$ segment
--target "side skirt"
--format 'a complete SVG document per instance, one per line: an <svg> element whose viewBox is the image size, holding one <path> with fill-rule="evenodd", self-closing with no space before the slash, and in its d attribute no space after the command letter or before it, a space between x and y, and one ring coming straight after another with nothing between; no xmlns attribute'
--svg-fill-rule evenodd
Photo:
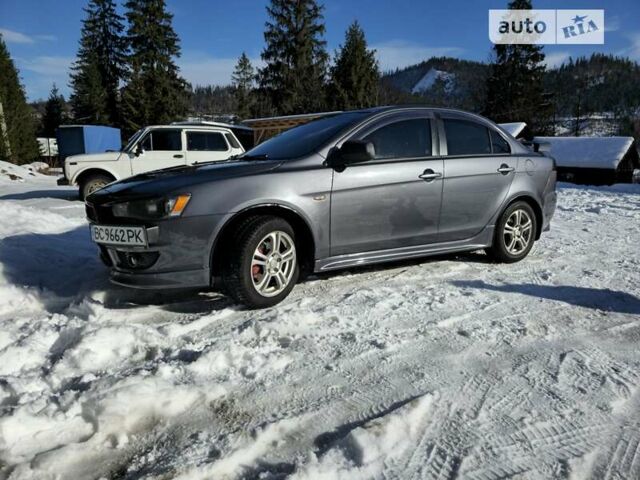
<svg viewBox="0 0 640 480"><path fill-rule="evenodd" d="M488 226L476 236L464 240L390 249L342 255L324 258L315 261L314 272L320 272L345 268L349 267L397 261L407 259L431 256L441 254L475 250L490 247L493 238L494 226Z"/></svg>

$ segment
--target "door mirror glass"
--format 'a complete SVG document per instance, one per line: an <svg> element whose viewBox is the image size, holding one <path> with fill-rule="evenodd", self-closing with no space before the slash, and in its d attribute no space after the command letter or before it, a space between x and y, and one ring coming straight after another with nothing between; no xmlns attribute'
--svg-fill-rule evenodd
<svg viewBox="0 0 640 480"><path fill-rule="evenodd" d="M355 140L351 140L343 143L339 150L336 151L331 155L329 163L333 166L340 165L346 165L368 161L375 158L375 148L372 142L368 142Z"/></svg>
<svg viewBox="0 0 640 480"><path fill-rule="evenodd" d="M136 146L134 152L134 153L136 157L141 155L144 154L144 148L141 141Z"/></svg>

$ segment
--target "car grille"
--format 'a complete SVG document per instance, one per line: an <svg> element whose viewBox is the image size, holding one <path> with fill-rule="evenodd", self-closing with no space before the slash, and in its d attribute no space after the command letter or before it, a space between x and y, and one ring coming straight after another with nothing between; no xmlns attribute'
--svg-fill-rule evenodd
<svg viewBox="0 0 640 480"><path fill-rule="evenodd" d="M145 226L149 227L154 225L148 222L144 222L138 219L122 217L115 217L113 214L111 205L96 205L89 202L85 202L85 210L87 219L91 222L106 225L132 225Z"/></svg>
<svg viewBox="0 0 640 480"><path fill-rule="evenodd" d="M87 219L93 222L97 222L98 221L97 214L95 207L91 204L87 202L85 202L85 210Z"/></svg>
<svg viewBox="0 0 640 480"><path fill-rule="evenodd" d="M112 224L115 220L110 206L95 205L85 201L85 209L87 218L91 221L96 223L105 224Z"/></svg>

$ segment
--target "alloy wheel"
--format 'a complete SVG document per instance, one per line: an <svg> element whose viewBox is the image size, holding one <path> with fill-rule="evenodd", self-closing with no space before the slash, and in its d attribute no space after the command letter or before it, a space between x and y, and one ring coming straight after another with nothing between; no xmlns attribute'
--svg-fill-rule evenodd
<svg viewBox="0 0 640 480"><path fill-rule="evenodd" d="M504 226L503 232L505 248L509 254L516 256L521 254L527 249L532 238L533 228L533 223L529 213L522 209L517 209L512 212L508 218Z"/></svg>
<svg viewBox="0 0 640 480"><path fill-rule="evenodd" d="M258 244L254 252L251 263L250 273L255 290L264 297L272 297L281 293L290 283L294 273L296 262L296 254L295 243L289 235L282 231L273 231L265 236Z"/></svg>

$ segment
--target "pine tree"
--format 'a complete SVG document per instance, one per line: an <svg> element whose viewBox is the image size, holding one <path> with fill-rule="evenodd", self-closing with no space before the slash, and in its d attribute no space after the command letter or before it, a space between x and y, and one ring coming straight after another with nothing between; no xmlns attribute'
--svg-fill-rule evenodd
<svg viewBox="0 0 640 480"><path fill-rule="evenodd" d="M541 134L548 133L551 126L551 117L553 108L548 96L544 91L543 81L545 74L546 68L543 62L545 57L542 46L523 44L497 44L493 47L495 56L487 83L487 95L484 114L496 122L522 121L527 123L535 134ZM509 5L509 9L532 9L531 0L513 0Z"/></svg>
<svg viewBox="0 0 640 480"><path fill-rule="evenodd" d="M326 52L326 43L322 38L325 31L322 12L323 7L319 6L315 0L272 0L266 11L271 19L266 24L264 36L266 44L261 56L267 65L259 72L261 91L265 92L276 111L280 114L293 114L320 111L326 109L324 91L328 56Z"/></svg>
<svg viewBox="0 0 640 480"><path fill-rule="evenodd" d="M59 92L57 87L54 83L47 101L45 105L45 111L42 120L43 133L45 137L55 137L57 128L65 122L65 99Z"/></svg>
<svg viewBox="0 0 640 480"><path fill-rule="evenodd" d="M254 96L252 90L254 85L255 77L254 69L247 55L243 52L236 65L232 77L232 85L234 89L234 98L236 105L235 112L242 119L248 118L254 110Z"/></svg>
<svg viewBox="0 0 640 480"><path fill-rule="evenodd" d="M0 160L8 161L17 164L26 163L36 160L39 156L39 149L36 137L35 124L32 111L26 102L24 90L19 80L18 73L6 47L1 35L0 37Z"/></svg>
<svg viewBox="0 0 640 480"><path fill-rule="evenodd" d="M331 69L329 89L329 102L334 109L343 110L371 107L377 103L378 89L380 78L380 74L374 50L368 50L364 32L356 20L349 27L346 33L345 43L336 54L335 64Z"/></svg>
<svg viewBox="0 0 640 480"><path fill-rule="evenodd" d="M78 122L118 125L120 121L119 108L119 85L124 73L125 45L122 35L124 29L121 16L117 14L114 0L90 0L86 10L86 17L83 23L79 48L76 61L72 68L71 85L73 92L70 99L75 118Z"/></svg>
<svg viewBox="0 0 640 480"><path fill-rule="evenodd" d="M145 125L167 123L180 119L187 111L188 92L185 80L180 77L178 68L173 60L180 55L179 40L172 26L173 15L166 11L165 0L128 0L125 5L127 9L126 16L129 23L127 38L130 53L128 61L127 83L122 92L122 109L125 132L130 133Z"/></svg>

